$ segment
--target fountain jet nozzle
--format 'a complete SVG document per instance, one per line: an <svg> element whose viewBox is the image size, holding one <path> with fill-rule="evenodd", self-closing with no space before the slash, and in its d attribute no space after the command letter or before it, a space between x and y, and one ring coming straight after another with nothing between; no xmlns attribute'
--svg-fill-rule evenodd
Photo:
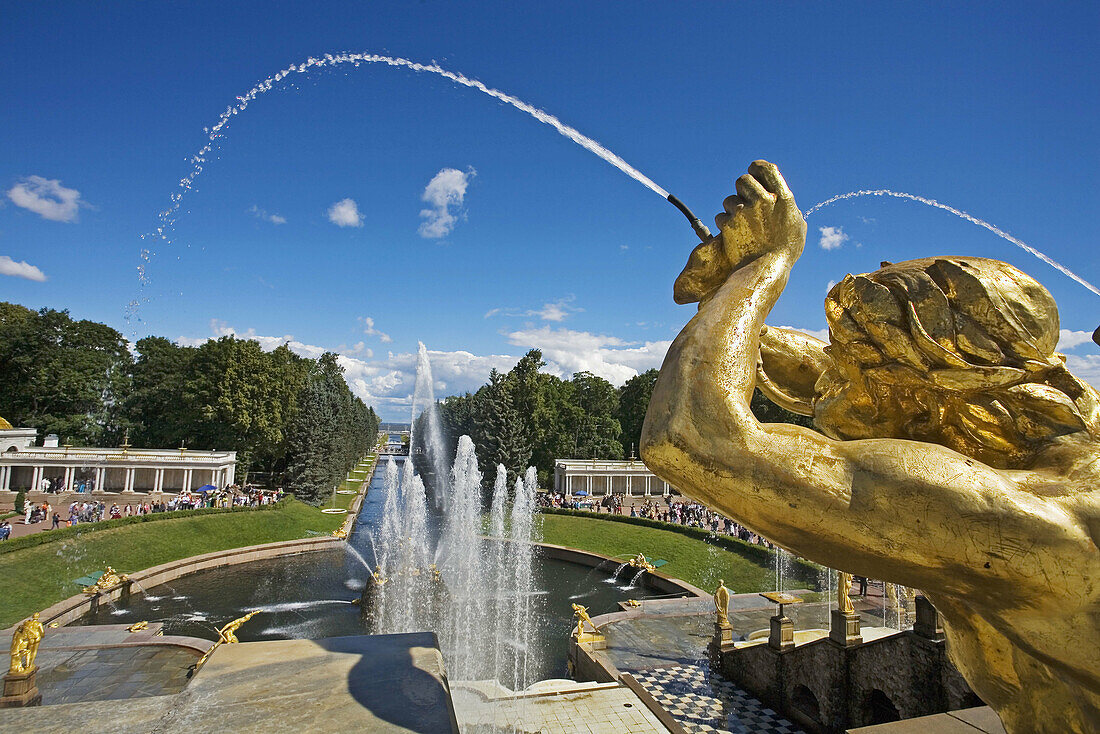
<svg viewBox="0 0 1100 734"><path fill-rule="evenodd" d="M669 194L666 199L682 212L686 216L695 232L704 244L711 239L712 235L708 228L694 215L688 207L681 202L678 198L671 194Z"/></svg>

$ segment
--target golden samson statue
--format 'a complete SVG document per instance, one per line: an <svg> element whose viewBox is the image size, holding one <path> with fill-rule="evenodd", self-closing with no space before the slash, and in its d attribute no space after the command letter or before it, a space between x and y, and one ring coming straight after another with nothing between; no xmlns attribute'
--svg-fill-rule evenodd
<svg viewBox="0 0 1100 734"><path fill-rule="evenodd" d="M889 264L874 273L846 277L829 292L825 305L831 343L764 324L805 244L806 223L776 166L757 160L739 180L716 220L720 233L695 248L673 289L676 302L701 304L668 351L646 415L641 448L643 460L661 478L795 553L846 571L921 589L942 614L951 658L977 693L998 712L1009 732L1089 732L1100 722L1100 400L1093 387L1069 373L1056 349L1060 328L1055 301L1039 283L1008 264L981 258L939 257ZM783 407L813 417L816 429L758 422L748 406L755 386Z"/></svg>

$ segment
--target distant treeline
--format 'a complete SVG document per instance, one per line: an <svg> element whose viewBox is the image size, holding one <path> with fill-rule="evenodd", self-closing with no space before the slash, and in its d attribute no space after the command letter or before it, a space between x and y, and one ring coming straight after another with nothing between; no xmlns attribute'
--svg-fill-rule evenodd
<svg viewBox="0 0 1100 734"><path fill-rule="evenodd" d="M132 355L122 334L102 323L72 320L67 311L35 310L0 301L0 414L14 425L35 427L41 435L56 433L64 444L117 447L127 434L133 447L237 450L239 477L250 471L268 473L276 482L283 481L302 501L318 502L374 443L379 424L378 415L349 390L334 352L312 360L292 353L286 344L266 353L257 342L228 336L193 347L180 346L160 336L139 340Z"/></svg>
<svg viewBox="0 0 1100 734"><path fill-rule="evenodd" d="M447 461L453 460L457 438L464 434L472 437L487 487L494 481L496 464L503 464L512 478L531 464L538 469L540 486L550 486L555 458L621 459L637 454L643 423L659 370L650 369L634 377L618 388L599 376L586 372L577 372L569 380L539 371L545 366L540 349L530 350L508 373L491 372L489 381L475 392L446 398L439 405L442 426L449 443ZM758 390L751 401L754 412L761 421L810 425L810 420L771 404ZM417 420L416 435L424 435L423 415ZM426 461L416 460L421 473L431 473Z"/></svg>

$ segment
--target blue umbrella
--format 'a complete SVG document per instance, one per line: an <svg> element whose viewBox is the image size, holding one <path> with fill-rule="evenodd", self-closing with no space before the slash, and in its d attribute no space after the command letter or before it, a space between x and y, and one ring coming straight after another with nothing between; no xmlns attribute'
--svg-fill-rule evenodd
<svg viewBox="0 0 1100 734"><path fill-rule="evenodd" d="M211 491L216 491L217 487L213 485L208 485L203 486L196 490L197 492L201 493L205 493Z"/></svg>
<svg viewBox="0 0 1100 734"><path fill-rule="evenodd" d="M584 490L580 490L580 491L573 492L573 495L576 496L587 497L589 493L588 492Z"/></svg>

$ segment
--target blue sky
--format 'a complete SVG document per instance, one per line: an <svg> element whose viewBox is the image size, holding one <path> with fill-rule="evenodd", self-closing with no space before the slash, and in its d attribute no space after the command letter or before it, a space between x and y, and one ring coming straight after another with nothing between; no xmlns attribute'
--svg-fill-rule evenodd
<svg viewBox="0 0 1100 734"><path fill-rule="evenodd" d="M1028 3L881 4L585 3L423 3L10 3L0 16L0 298L107 322L134 339L153 333L191 343L232 331L273 345L289 339L302 354L340 350L353 388L389 419L406 417L416 342L429 345L440 394L475 388L493 366L506 369L530 347L541 347L560 375L587 368L617 382L660 362L667 344L693 312L671 302L671 285L695 241L676 209L637 182L521 111L437 76L370 65L294 73L233 117L183 202L169 243L146 240L218 116L258 82L280 70L327 52L369 52L440 64L542 108L600 142L692 207L708 224L748 162L763 157L779 164L803 209L841 192L885 188L931 197L994 223L1096 283L1100 278L1094 223L1100 164L1094 130L1099 98L1096 3L1056 3L1039 12ZM964 254L1001 258L1039 278L1059 300L1072 368L1100 385L1100 349L1083 338L1100 322L1100 297L991 233L941 211L906 201L865 197L827 207L810 217L808 246L770 322L820 331L825 325L821 303L830 280L916 256ZM142 248L151 249L144 287L138 277Z"/></svg>

